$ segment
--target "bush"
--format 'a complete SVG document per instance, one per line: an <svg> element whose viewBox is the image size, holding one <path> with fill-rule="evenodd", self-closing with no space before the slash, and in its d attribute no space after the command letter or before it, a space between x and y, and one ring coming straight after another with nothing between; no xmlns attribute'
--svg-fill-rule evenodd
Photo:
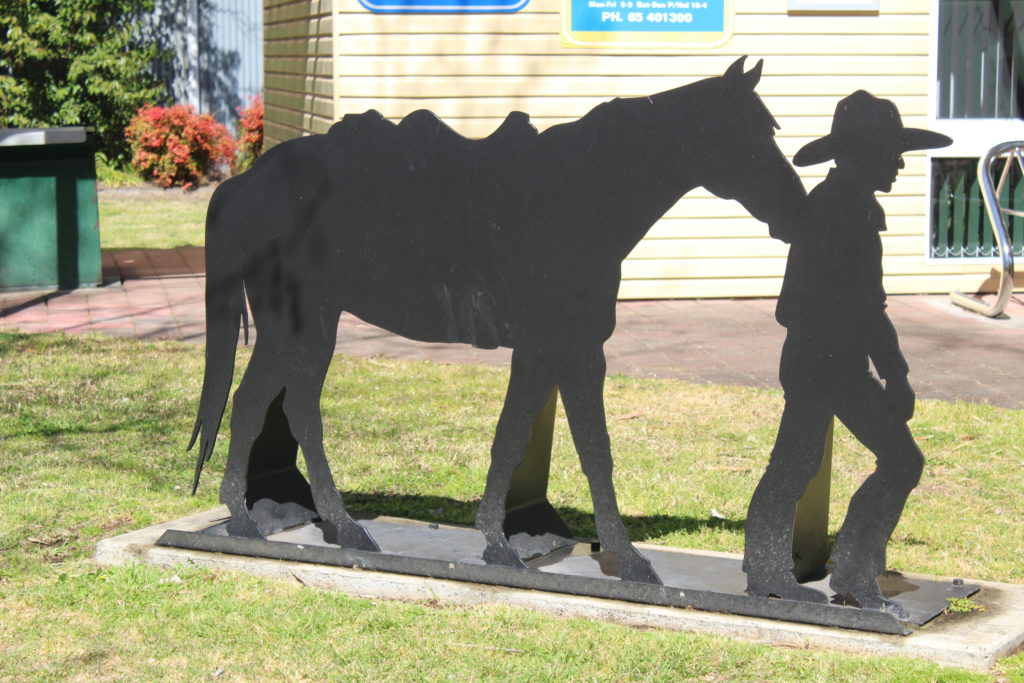
<svg viewBox="0 0 1024 683"><path fill-rule="evenodd" d="M148 105L140 109L125 131L132 153L132 164L145 178L165 187L179 185L188 188L196 186L205 178L219 171L220 165L230 165L235 156L236 144L226 129L209 114L198 115L190 105L178 105L168 108Z"/></svg>
<svg viewBox="0 0 1024 683"><path fill-rule="evenodd" d="M237 135L240 148L240 155L235 167L235 172L241 172L247 169L260 155L263 149L264 109L264 103L261 95L250 96L250 106L246 108L238 107L239 120L237 127Z"/></svg>
<svg viewBox="0 0 1024 683"><path fill-rule="evenodd" d="M143 180L134 169L129 166L114 164L101 152L97 152L95 156L96 172L96 178L101 187L114 188L133 187L143 184Z"/></svg>
<svg viewBox="0 0 1024 683"><path fill-rule="evenodd" d="M154 42L141 39L142 17L154 9L152 0L3 0L0 12L0 127L33 127L86 125L95 127L98 149L116 166L128 161L128 148L122 132L137 108L148 102L164 102L166 88L154 74L151 65L160 54Z"/></svg>

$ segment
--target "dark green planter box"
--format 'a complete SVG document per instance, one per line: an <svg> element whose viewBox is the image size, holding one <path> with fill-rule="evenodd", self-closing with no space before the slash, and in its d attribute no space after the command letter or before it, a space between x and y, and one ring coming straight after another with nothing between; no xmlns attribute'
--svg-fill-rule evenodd
<svg viewBox="0 0 1024 683"><path fill-rule="evenodd" d="M93 133L84 127L47 129L0 129L0 289L55 287L66 289L101 284L102 266L100 250Z"/></svg>

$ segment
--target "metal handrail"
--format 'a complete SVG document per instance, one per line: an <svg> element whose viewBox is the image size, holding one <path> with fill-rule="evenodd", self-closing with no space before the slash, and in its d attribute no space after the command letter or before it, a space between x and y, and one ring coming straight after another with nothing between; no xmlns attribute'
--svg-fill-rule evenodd
<svg viewBox="0 0 1024 683"><path fill-rule="evenodd" d="M1013 293L1014 283L1014 264L1012 244L1003 218L1003 214L1024 217L1024 211L1014 210L999 206L999 196L1007 180L1014 159L1024 174L1024 141L1013 141L999 144L993 147L979 160L977 172L982 190L985 206L998 243L1001 259L1001 276L996 298L992 304L986 304L978 298L958 291L950 294L951 301L960 306L989 317L996 317L1003 313ZM992 166L995 160L1008 154L1012 156L1004 166L998 185L994 189L992 181Z"/></svg>

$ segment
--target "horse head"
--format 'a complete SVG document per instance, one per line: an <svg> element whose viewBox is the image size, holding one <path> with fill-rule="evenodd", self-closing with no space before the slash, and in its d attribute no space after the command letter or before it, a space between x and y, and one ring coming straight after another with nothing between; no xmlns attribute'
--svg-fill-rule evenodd
<svg viewBox="0 0 1024 683"><path fill-rule="evenodd" d="M691 161L701 167L696 171L701 185L720 198L737 200L753 217L768 224L770 236L787 241L799 219L806 199L806 192L797 174L776 143L775 132L780 126L754 90L761 77L763 61L759 61L753 69L744 71L744 56L732 64L723 75L703 82L708 90L703 92L703 103L698 103L700 132L694 141L699 151Z"/></svg>

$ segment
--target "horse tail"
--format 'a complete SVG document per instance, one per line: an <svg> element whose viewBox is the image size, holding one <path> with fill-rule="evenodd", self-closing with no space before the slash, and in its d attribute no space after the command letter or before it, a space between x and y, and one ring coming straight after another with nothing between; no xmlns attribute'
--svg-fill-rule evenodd
<svg viewBox="0 0 1024 683"><path fill-rule="evenodd" d="M205 370L198 413L187 450L191 450L201 434L200 445L196 460L192 494L196 493L203 465L212 455L233 379L235 354L238 342L240 324L244 319L248 341L248 320L242 264L239 255L239 238L232 232L226 204L230 194L230 179L218 189L211 200L206 223L206 246L207 276L205 297L206 333Z"/></svg>

